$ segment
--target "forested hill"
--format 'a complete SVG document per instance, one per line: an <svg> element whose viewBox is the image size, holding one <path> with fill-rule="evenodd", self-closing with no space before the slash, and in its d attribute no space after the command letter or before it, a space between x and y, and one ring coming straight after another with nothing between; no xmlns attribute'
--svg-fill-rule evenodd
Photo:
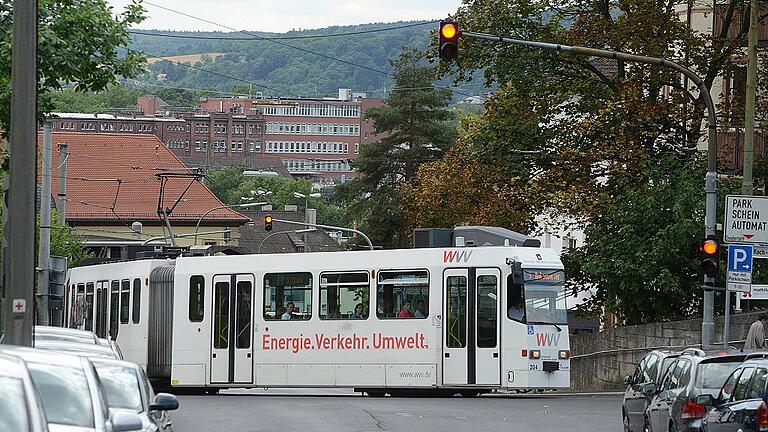
<svg viewBox="0 0 768 432"><path fill-rule="evenodd" d="M339 88L350 88L357 92L366 92L369 97L384 97L383 89L392 87L391 69L388 59L398 56L404 46L425 50L429 44L430 32L438 25L433 22L398 22L360 25L288 32L283 34L255 32L173 32L149 30L135 30L132 49L143 51L149 56L151 73L142 77L142 81L169 86L212 89L224 91L251 92L261 91L266 96L306 96L337 95ZM201 58L201 63L193 63L197 70L177 63L197 62L196 58L178 58L176 62L160 61L150 56L179 56L192 54L212 54ZM457 98L486 93L479 81L460 86ZM164 74L164 81L157 81L158 74Z"/></svg>

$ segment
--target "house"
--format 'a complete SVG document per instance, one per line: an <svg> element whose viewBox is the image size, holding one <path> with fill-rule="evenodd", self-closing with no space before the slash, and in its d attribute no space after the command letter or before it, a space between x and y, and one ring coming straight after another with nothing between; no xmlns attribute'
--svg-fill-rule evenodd
<svg viewBox="0 0 768 432"><path fill-rule="evenodd" d="M249 222L248 218L224 205L155 135L142 134L55 132L53 136L53 170L52 193L55 197L58 191L59 151L66 144L66 202L65 219L67 224L84 237L87 245L104 249L106 255L113 253L120 245L142 243L153 238L163 239L165 227L157 208L171 210L168 219L173 234L186 236L177 239L178 246L195 244L194 234L199 223L199 232L207 232L197 238L198 244L237 244L238 228ZM38 147L42 146L42 134L38 134Z"/></svg>

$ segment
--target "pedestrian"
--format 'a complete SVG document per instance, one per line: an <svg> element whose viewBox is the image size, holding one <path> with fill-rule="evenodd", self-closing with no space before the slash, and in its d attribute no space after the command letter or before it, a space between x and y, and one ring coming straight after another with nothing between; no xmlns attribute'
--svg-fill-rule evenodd
<svg viewBox="0 0 768 432"><path fill-rule="evenodd" d="M768 324L768 313L762 313L758 316L758 320L753 323L749 329L744 346L744 350L753 350L766 348L766 342L765 329Z"/></svg>
<svg viewBox="0 0 768 432"><path fill-rule="evenodd" d="M286 306L286 311L282 314L281 319L284 320L289 320L293 319L294 303L292 302L288 302Z"/></svg>
<svg viewBox="0 0 768 432"><path fill-rule="evenodd" d="M399 318L412 318L415 316L414 315L411 309L412 307L411 302L406 302L397 316Z"/></svg>

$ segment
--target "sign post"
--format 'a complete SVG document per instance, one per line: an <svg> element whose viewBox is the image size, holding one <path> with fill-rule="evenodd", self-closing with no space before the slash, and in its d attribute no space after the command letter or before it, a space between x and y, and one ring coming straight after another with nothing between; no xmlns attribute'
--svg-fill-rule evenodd
<svg viewBox="0 0 768 432"><path fill-rule="evenodd" d="M728 246L728 264L726 298L723 337L724 348L728 350L730 323L730 303L731 291L738 291L737 296L741 295L745 292L751 292L751 288L753 264L753 245L736 245L732 244Z"/></svg>

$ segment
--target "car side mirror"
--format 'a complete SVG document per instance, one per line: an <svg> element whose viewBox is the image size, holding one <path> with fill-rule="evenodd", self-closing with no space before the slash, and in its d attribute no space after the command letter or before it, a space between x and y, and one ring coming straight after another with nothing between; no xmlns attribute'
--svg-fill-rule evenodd
<svg viewBox="0 0 768 432"><path fill-rule="evenodd" d="M709 407L713 406L715 401L713 396L708 394L702 394L697 396L695 400L696 404L701 405L708 407Z"/></svg>
<svg viewBox="0 0 768 432"><path fill-rule="evenodd" d="M657 393L657 387L655 383L647 383L642 386L641 391L645 396L651 396Z"/></svg>
<svg viewBox="0 0 768 432"><path fill-rule="evenodd" d="M141 430L143 425L141 419L138 414L131 412L117 411L112 413L111 419L114 432L124 432Z"/></svg>
<svg viewBox="0 0 768 432"><path fill-rule="evenodd" d="M155 398L155 400L150 406L150 411L166 411L175 410L179 407L178 401L175 395L167 393L158 393Z"/></svg>
<svg viewBox="0 0 768 432"><path fill-rule="evenodd" d="M630 375L628 375L624 377L623 382L626 385L633 385L634 383L633 377Z"/></svg>

